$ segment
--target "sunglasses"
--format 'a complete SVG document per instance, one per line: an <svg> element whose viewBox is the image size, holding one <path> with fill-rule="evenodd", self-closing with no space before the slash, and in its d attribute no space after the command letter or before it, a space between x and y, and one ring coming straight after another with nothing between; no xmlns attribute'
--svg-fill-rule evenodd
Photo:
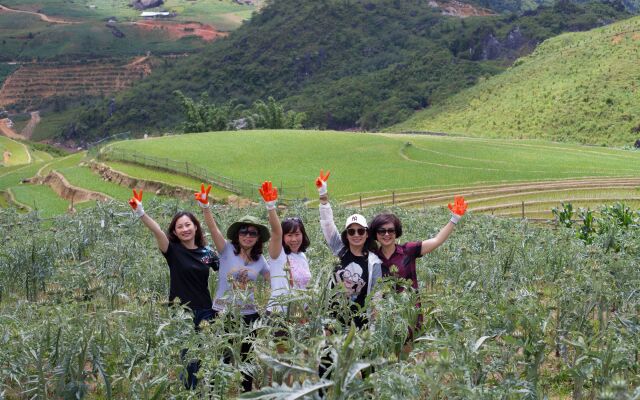
<svg viewBox="0 0 640 400"><path fill-rule="evenodd" d="M302 222L300 218L298 217L288 217L283 220L285 221L293 221L298 223Z"/></svg>
<svg viewBox="0 0 640 400"><path fill-rule="evenodd" d="M362 236L366 233L367 230L365 228L361 228L353 229L355 228L351 228L347 229L347 234L350 236L355 236L357 232L357 235Z"/></svg>
<svg viewBox="0 0 640 400"><path fill-rule="evenodd" d="M382 228L380 228L376 230L376 233L383 236L386 234L393 235L396 233L395 228L386 228L388 229Z"/></svg>
<svg viewBox="0 0 640 400"><path fill-rule="evenodd" d="M239 235L243 236L252 237L257 237L259 236L259 232L257 230L253 230L246 227L244 227L239 230Z"/></svg>

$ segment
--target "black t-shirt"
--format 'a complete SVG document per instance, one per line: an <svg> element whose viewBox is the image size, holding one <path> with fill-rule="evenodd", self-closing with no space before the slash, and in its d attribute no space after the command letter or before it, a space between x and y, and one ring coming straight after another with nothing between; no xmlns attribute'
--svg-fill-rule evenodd
<svg viewBox="0 0 640 400"><path fill-rule="evenodd" d="M366 322L365 316L363 315L365 303L368 292L368 256L355 256L348 248L340 258L340 264L334 269L332 282L336 285L343 285L347 295L351 301L356 304L351 308L353 312L360 311L360 315L354 317L354 322L358 327L362 327ZM341 321L348 324L350 321Z"/></svg>
<svg viewBox="0 0 640 400"><path fill-rule="evenodd" d="M186 248L180 243L169 242L169 246L167 250L163 255L167 261L170 271L170 280L169 301L173 301L177 296L183 305L187 305L192 309L210 309L212 306L212 301L208 286L209 270L211 268L217 271L219 266L219 262L217 254L209 247L201 247L192 250Z"/></svg>

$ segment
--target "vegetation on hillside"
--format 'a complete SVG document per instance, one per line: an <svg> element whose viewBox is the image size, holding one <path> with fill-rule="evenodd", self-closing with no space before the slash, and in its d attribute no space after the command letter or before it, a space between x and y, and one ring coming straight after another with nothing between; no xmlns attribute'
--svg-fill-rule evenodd
<svg viewBox="0 0 640 400"><path fill-rule="evenodd" d="M568 0L471 0L470 2L477 5L491 9L497 12L513 12L517 13L524 12L529 12L538 8L539 7L552 6L558 3L565 2ZM640 1L636 0L603 0L602 3L608 3L621 10L626 10L635 14L640 8ZM578 0L577 3L586 3L590 1Z"/></svg>
<svg viewBox="0 0 640 400"><path fill-rule="evenodd" d="M143 20L140 16L140 11L129 6L130 1L94 0L48 0L44 2L36 0L4 0L2 5L21 12L0 11L0 61L21 61L46 60L71 61L85 58L126 57L144 54L149 51L155 54L192 52L203 48L207 43L192 36L177 40L169 34L169 28L173 22L199 22L212 25L216 31L229 31L238 27L256 8L251 5L241 5L231 0L199 1L173 0L165 2L164 7L177 13L168 21L159 21L166 26L158 26L152 29L133 24ZM38 12L58 22L45 22L34 12Z"/></svg>
<svg viewBox="0 0 640 400"><path fill-rule="evenodd" d="M307 126L325 128L355 128L374 129L404 120L416 110L426 107L503 70L510 60L531 50L539 41L565 31L583 30L628 16L610 4L596 4L542 8L523 16L504 16L461 19L442 15L422 2L403 0L373 0L367 3L328 0L308 2L278 0L272 2L226 39L215 42L202 54L179 63L176 67L155 73L116 99L116 111L109 117L107 102L99 102L78 112L66 134L68 138L84 138L131 130L135 132L173 130L181 123L182 115L176 111L181 107L171 93L179 89L187 96L196 97L205 91L213 102L220 104L230 101L245 104L272 96L287 108L307 113Z"/></svg>
<svg viewBox="0 0 640 400"><path fill-rule="evenodd" d="M633 145L640 136L640 105L637 100L640 81L640 73L637 67L640 63L640 16L587 32L566 34L546 41L531 55L517 60L512 68L415 115L410 120L389 129L394 131L409 130L425 130L455 132L476 136L510 138L536 138L578 142L602 145Z"/></svg>
<svg viewBox="0 0 640 400"><path fill-rule="evenodd" d="M236 129L300 129L306 117L305 113L301 113L290 110L285 112L283 106L270 96L267 101L257 100L250 109L245 109L240 105L235 105L231 102L221 105L210 103L207 94L202 95L200 99L196 101L186 96L179 90L174 93L180 100L184 111L185 121L182 128L185 133L193 133L213 131L222 131Z"/></svg>

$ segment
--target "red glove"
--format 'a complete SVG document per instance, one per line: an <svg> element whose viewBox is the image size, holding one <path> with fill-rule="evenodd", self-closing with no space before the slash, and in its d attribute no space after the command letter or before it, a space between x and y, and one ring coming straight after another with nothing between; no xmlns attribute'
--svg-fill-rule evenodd
<svg viewBox="0 0 640 400"><path fill-rule="evenodd" d="M451 218L451 223L457 224L461 217L465 214L468 204L464 201L464 197L456 195L454 198L454 204L448 203L448 207L453 214Z"/></svg>
<svg viewBox="0 0 640 400"><path fill-rule="evenodd" d="M199 192L194 193L195 199L198 201L198 205L202 208L208 208L209 206L209 193L212 187L210 184L205 190L204 182L201 185L201 191Z"/></svg>
<svg viewBox="0 0 640 400"><path fill-rule="evenodd" d="M134 188L133 190L133 196L134 197L129 200L129 204L133 210L133 211L138 217L142 217L145 214L142 203L143 192L141 189L138 194Z"/></svg>
<svg viewBox="0 0 640 400"><path fill-rule="evenodd" d="M320 174L317 178L315 182L318 192L320 196L327 194L328 189L327 188L327 181L330 175L330 171L327 171L325 176L324 172L321 168Z"/></svg>
<svg viewBox="0 0 640 400"><path fill-rule="evenodd" d="M275 209L278 197L277 188L273 187L271 181L264 181L261 188L258 189L263 199L268 210Z"/></svg>

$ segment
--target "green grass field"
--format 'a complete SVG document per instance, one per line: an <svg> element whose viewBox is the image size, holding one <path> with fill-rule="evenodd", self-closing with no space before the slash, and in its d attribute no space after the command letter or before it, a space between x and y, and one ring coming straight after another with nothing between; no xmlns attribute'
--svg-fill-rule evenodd
<svg viewBox="0 0 640 400"><path fill-rule="evenodd" d="M72 1L62 0L49 0L45 2L41 0L6 0L1 3L8 7L21 10L36 11L55 17L67 19L74 21L83 20L94 20L101 21L107 18L115 17L121 20L138 20L141 12L129 6L130 0L76 0ZM153 8L149 11L168 10L178 12L176 20L195 20L205 22L211 22L219 15L223 16L236 14L243 16L256 8L252 6L240 5L230 0L197 0L193 1L179 0L166 0L161 7Z"/></svg>
<svg viewBox="0 0 640 400"><path fill-rule="evenodd" d="M53 160L53 156L46 152L38 150L35 150L31 151L35 163L36 162L43 161L45 162Z"/></svg>
<svg viewBox="0 0 640 400"><path fill-rule="evenodd" d="M17 186L9 189L17 202L28 207L32 210L38 210L40 216L46 218L52 217L67 212L70 202L59 197L49 186L43 185L28 185ZM87 208L96 204L93 200L87 202L74 204L74 208L79 209Z"/></svg>
<svg viewBox="0 0 640 400"><path fill-rule="evenodd" d="M131 189L123 187L113 183L105 181L98 175L92 172L88 167L78 166L60 168L58 171L64 176L71 185L97 192L103 193L115 199L119 199L126 202L131 196Z"/></svg>
<svg viewBox="0 0 640 400"><path fill-rule="evenodd" d="M118 29L124 33L125 37L119 38L113 35L111 30L102 23L88 22L70 25L48 25L42 26L41 21L35 20L33 25L28 24L22 28L22 35L0 30L0 39L6 42L5 50L0 59L9 60L19 59L24 60L40 59L45 60L63 57L69 58L127 57L145 54L148 50L155 54L192 51L204 47L205 41L183 39L179 40L172 39L162 30L147 30L139 29L132 25L118 25Z"/></svg>
<svg viewBox="0 0 640 400"><path fill-rule="evenodd" d="M217 174L252 183L270 179L278 186L293 187L304 187L304 195L313 199L316 195L313 182L321 168L332 170L329 187L331 195L343 199L389 191L405 192L409 191L496 183L549 180L593 176L638 176L640 172L640 152L537 141L498 140L455 137L442 137L419 135L391 135L310 131L244 131L194 134L121 142L111 145L108 149L124 149L158 157L166 157L204 167Z"/></svg>
<svg viewBox="0 0 640 400"><path fill-rule="evenodd" d="M637 100L640 72L637 67L640 62L640 17L635 17L611 25L585 32L564 34L545 41L529 56L517 60L510 69L457 94L444 102L417 113L407 121L387 130L396 132L419 130L458 133L477 136L508 138L535 138L596 144L619 145L631 145L639 136L640 104Z"/></svg>
<svg viewBox="0 0 640 400"><path fill-rule="evenodd" d="M0 169L0 190L4 190L13 186L20 184L21 180L35 176L37 172L45 163L39 162L41 163L36 163L25 165L19 168L11 169L3 173L3 169Z"/></svg>
<svg viewBox="0 0 640 400"><path fill-rule="evenodd" d="M46 2L30 0L24 1L9 0L1 3L7 7L19 10L43 13L47 16L73 22L68 24L50 23L41 20L38 15L13 12L0 12L0 41L2 45L0 60L12 60L51 59L64 56L91 57L107 56L112 57L122 57L144 54L148 51L155 53L167 53L191 51L200 49L207 44L203 41L184 38L179 40L171 39L162 29L148 30L139 28L127 23L141 20L140 11L128 6L129 1L119 0L81 0L73 1L51 0ZM257 8L237 4L229 0L199 0L195 1L176 0L166 2L163 6L149 11L171 10L179 14L170 20L179 22L194 21L211 24L217 29L223 31L231 31L238 27ZM115 37L105 23L111 16L117 19L117 28L125 34L124 38ZM0 83L9 71L0 70Z"/></svg>
<svg viewBox="0 0 640 400"><path fill-rule="evenodd" d="M6 166L12 166L26 164L31 161L31 157L28 150L26 146L18 142L3 136L0 136L0 156L4 158L4 151L10 151L11 155ZM0 167L0 174L2 174L2 167ZM0 164L4 166L4 163ZM2 160L0 158L0 163Z"/></svg>
<svg viewBox="0 0 640 400"><path fill-rule="evenodd" d="M177 20L184 21L197 21L213 25L220 30L232 30L238 27L243 20L250 18L252 13L257 9L254 6L240 5L230 0L199 0L195 1L189 0L166 0L163 7L178 13Z"/></svg>
<svg viewBox="0 0 640 400"><path fill-rule="evenodd" d="M40 171L40 175L44 176L48 174L51 170L60 170L62 169L76 166L82 161L86 154L86 152L78 152L65 157L58 158L46 164Z"/></svg>
<svg viewBox="0 0 640 400"><path fill-rule="evenodd" d="M135 178L161 182L193 189L195 192L200 186L201 182L197 180L173 173L161 171L156 169L148 168L135 164L114 161L105 163L113 169ZM228 197L231 193L225 190L215 187L214 187L210 193L213 197L223 199Z"/></svg>

